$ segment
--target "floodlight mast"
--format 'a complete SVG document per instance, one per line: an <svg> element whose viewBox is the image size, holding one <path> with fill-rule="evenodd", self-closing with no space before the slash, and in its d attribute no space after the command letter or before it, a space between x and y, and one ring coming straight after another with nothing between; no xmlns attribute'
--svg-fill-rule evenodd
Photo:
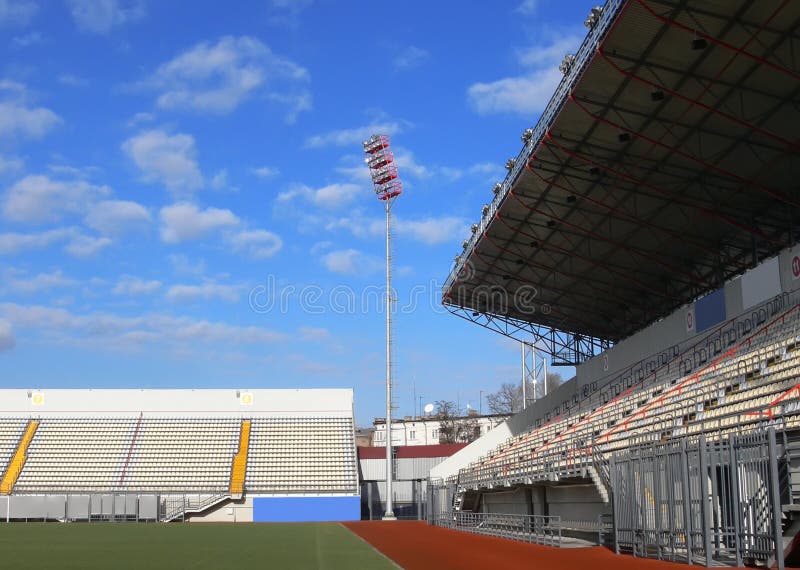
<svg viewBox="0 0 800 570"><path fill-rule="evenodd" d="M386 508L383 520L394 520L392 485L392 358L391 352L392 340L392 329L391 306L392 300L391 277L391 208L395 199L402 193L402 184L399 179L388 135L373 135L362 144L366 156L365 161L369 169L375 192L379 200L384 202L386 221L386 326L386 417L385 421L386 431Z"/></svg>

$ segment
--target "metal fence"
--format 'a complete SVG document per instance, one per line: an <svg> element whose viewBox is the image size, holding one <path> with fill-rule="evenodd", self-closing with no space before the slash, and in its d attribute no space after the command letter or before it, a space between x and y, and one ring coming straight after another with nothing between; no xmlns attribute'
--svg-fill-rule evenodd
<svg viewBox="0 0 800 570"><path fill-rule="evenodd" d="M560 516L506 514L459 511L450 511L438 513L432 517L431 524L460 531L512 539L524 542L553 546L560 546L562 540Z"/></svg>
<svg viewBox="0 0 800 570"><path fill-rule="evenodd" d="M169 494L127 493L122 492L76 493L72 494L55 492L38 494L14 494L0 497L0 520L6 522L18 521L103 522L160 522L183 521L190 515L199 513L230 498L229 494Z"/></svg>
<svg viewBox="0 0 800 570"><path fill-rule="evenodd" d="M460 501L464 495L459 493L457 477L452 477L446 480L430 480L427 489L427 519L429 524L461 531L513 539L525 542L554 546L562 546L562 521L560 516L528 515L461 511Z"/></svg>
<svg viewBox="0 0 800 570"><path fill-rule="evenodd" d="M159 509L163 499L155 494L115 493L92 493L62 494L51 494L29 495L19 494L0 496L0 520L5 522L18 521L26 521L97 522L154 522L159 520Z"/></svg>
<svg viewBox="0 0 800 570"><path fill-rule="evenodd" d="M776 564L780 570L783 566L779 473L775 430L771 428L708 443L703 437L640 447L614 455L611 461L611 481L613 492L614 543L617 551L637 556L706 564Z"/></svg>

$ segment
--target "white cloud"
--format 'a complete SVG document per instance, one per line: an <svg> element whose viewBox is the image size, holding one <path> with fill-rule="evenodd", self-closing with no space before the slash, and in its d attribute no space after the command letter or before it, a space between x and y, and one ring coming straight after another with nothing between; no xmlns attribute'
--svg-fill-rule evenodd
<svg viewBox="0 0 800 570"><path fill-rule="evenodd" d="M38 5L34 2L30 0L0 0L0 27L7 26L24 26L28 24L38 10Z"/></svg>
<svg viewBox="0 0 800 570"><path fill-rule="evenodd" d="M166 297L170 302L181 303L189 303L203 300L207 301L218 299L227 302L236 302L240 299L241 286L220 284L213 282L206 282L199 285L186 285L182 284L171 286L166 293Z"/></svg>
<svg viewBox="0 0 800 570"><path fill-rule="evenodd" d="M35 305L23 305L12 303L0 303L0 317L17 329L33 329L47 338L58 343L92 347L104 347L127 350L146 344L151 344L155 347L196 345L202 343L212 346L249 344L260 345L281 342L287 339L286 335L260 327L231 325L227 323L193 319L189 317L155 313L151 313L138 316L122 316L111 313L94 312L87 314L77 314L64 309Z"/></svg>
<svg viewBox="0 0 800 570"><path fill-rule="evenodd" d="M141 19L145 14L144 3L140 0L67 0L72 16L78 28L87 32L105 35L110 33L114 27L118 27L128 22L132 22Z"/></svg>
<svg viewBox="0 0 800 570"><path fill-rule="evenodd" d="M8 173L13 173L21 170L24 164L23 160L19 158L15 157L5 157L0 154L0 175Z"/></svg>
<svg viewBox="0 0 800 570"><path fill-rule="evenodd" d="M70 237L73 233L72 228L60 228L37 233L16 233L12 232L4 233L0 233L0 255L12 255L23 251L35 249L42 249Z"/></svg>
<svg viewBox="0 0 800 570"><path fill-rule="evenodd" d="M395 216L393 220L393 232L399 236L429 245L436 245L459 239L466 233L468 226L464 219L450 216L428 217L417 219L409 219ZM366 218L357 213L354 215L329 221L324 228L330 231L344 229L350 232L357 238L379 237L385 233L385 221L377 218Z"/></svg>
<svg viewBox="0 0 800 570"><path fill-rule="evenodd" d="M85 220L88 226L106 235L118 235L137 230L147 226L152 220L151 213L143 206L133 201L105 200L91 206Z"/></svg>
<svg viewBox="0 0 800 570"><path fill-rule="evenodd" d="M8 321L0 318L0 352L12 350L16 344L12 324Z"/></svg>
<svg viewBox="0 0 800 570"><path fill-rule="evenodd" d="M180 254L170 254L167 258L171 264L175 273L183 275L191 275L200 276L204 274L206 269L205 261L201 259L197 261L190 260L186 255Z"/></svg>
<svg viewBox="0 0 800 570"><path fill-rule="evenodd" d="M298 331L302 339L312 341L328 340L331 338L331 334L329 330L324 328L314 327L301 327Z"/></svg>
<svg viewBox="0 0 800 570"><path fill-rule="evenodd" d="M110 188L103 186L96 186L82 180L64 181L55 180L43 175L29 175L11 186L4 195L2 202L3 215L7 220L22 222L49 222L56 221L68 214L78 214L84 212L93 201L110 193Z"/></svg>
<svg viewBox="0 0 800 570"><path fill-rule="evenodd" d="M297 186L287 191L280 193L277 198L277 202L289 202L297 198L301 198L319 207L331 208L335 208L343 206L349 203L361 192L365 192L364 188L356 184L342 183L336 183L316 189L305 186Z"/></svg>
<svg viewBox="0 0 800 570"><path fill-rule="evenodd" d="M75 280L64 276L60 270L49 273L41 273L30 277L19 275L15 272L7 272L3 279L2 289L11 292L26 294L31 294L56 288L70 287L78 284Z"/></svg>
<svg viewBox="0 0 800 570"><path fill-rule="evenodd" d="M566 54L576 51L581 42L581 37L573 34L564 34L548 42L531 47L517 54L519 62L526 68L522 74L487 82L479 82L470 86L467 91L468 101L479 114L502 113L513 113L531 115L542 112L562 78L558 65Z"/></svg>
<svg viewBox="0 0 800 570"><path fill-rule="evenodd" d="M185 134L180 134L171 135L162 130L147 130L123 142L122 148L130 157L142 172L146 181L151 182L161 182L174 194L186 193L202 187L204 181L197 162L196 155L195 141L192 136Z"/></svg>
<svg viewBox="0 0 800 570"><path fill-rule="evenodd" d="M276 25L287 26L292 27L297 25L300 14L313 4L313 0L270 0L270 7L269 22Z"/></svg>
<svg viewBox="0 0 800 570"><path fill-rule="evenodd" d="M454 217L445 216L436 218L432 217L418 220L397 219L394 227L396 234L430 245L440 244L460 239L467 231L468 227L466 222L462 219Z"/></svg>
<svg viewBox="0 0 800 570"><path fill-rule="evenodd" d="M155 120L155 116L153 113L145 112L138 112L127 122L127 126L132 127L136 126L143 123L147 123L151 122Z"/></svg>
<svg viewBox="0 0 800 570"><path fill-rule="evenodd" d="M27 107L23 103L14 101L0 101L0 137L31 139L39 139L61 123L61 118L52 111L43 107Z"/></svg>
<svg viewBox="0 0 800 570"><path fill-rule="evenodd" d="M38 32L31 32L21 36L17 36L13 38L11 43L14 48L21 49L34 45L40 44L44 42L42 35Z"/></svg>
<svg viewBox="0 0 800 570"><path fill-rule="evenodd" d="M283 245L283 241L278 235L266 230L246 230L228 236L227 240L236 251L244 251L251 257L257 259L265 259L273 256L281 250Z"/></svg>
<svg viewBox="0 0 800 570"><path fill-rule="evenodd" d="M255 38L246 36L236 37L226 36L214 44L203 42L161 65L151 77L141 85L158 90L157 104L160 108L186 110L205 113L228 114L248 99L258 97L277 102L288 107L288 118L293 119L300 112L310 109L311 99L307 86L309 79L307 70L288 59L274 54L270 48Z"/></svg>
<svg viewBox="0 0 800 570"><path fill-rule="evenodd" d="M377 258L363 253L355 249L345 249L332 251L322 256L322 263L328 270L335 273L355 275L365 275L378 272L384 267L384 262Z"/></svg>
<svg viewBox="0 0 800 570"><path fill-rule="evenodd" d="M218 190L222 190L226 189L233 190L238 190L230 186L228 178L228 173L227 169L222 169L217 172L212 178L210 182L211 188Z"/></svg>
<svg viewBox="0 0 800 570"><path fill-rule="evenodd" d="M431 172L429 168L417 162L413 152L401 148L396 148L394 154L394 161L397 166L400 177L409 176L422 179L431 176Z"/></svg>
<svg viewBox="0 0 800 570"><path fill-rule="evenodd" d="M115 295L130 296L137 296L153 294L161 288L162 284L159 280L144 280L138 277L129 275L122 275L112 290Z"/></svg>
<svg viewBox="0 0 800 570"><path fill-rule="evenodd" d="M186 241L199 239L216 230L224 228L237 226L241 221L228 209L208 208L201 211L196 205L186 202L182 202L160 209L161 229L161 239L167 243L178 243Z"/></svg>
<svg viewBox="0 0 800 570"><path fill-rule="evenodd" d="M516 11L524 15L529 16L533 15L537 12L539 0L523 0L516 9Z"/></svg>
<svg viewBox="0 0 800 570"><path fill-rule="evenodd" d="M0 122L0 137L26 139L37 139L42 137L62 122L61 118L49 108L31 106L27 100L28 96L26 87L20 83L4 80L0 82Z"/></svg>
<svg viewBox="0 0 800 570"><path fill-rule="evenodd" d="M58 82L64 85L71 87L84 87L88 85L89 81L85 79L70 73L63 73L58 76Z"/></svg>
<svg viewBox="0 0 800 570"><path fill-rule="evenodd" d="M78 167L66 164L51 164L46 168L52 173L64 177L68 177L78 179L88 179L100 171L99 167L92 166Z"/></svg>
<svg viewBox="0 0 800 570"><path fill-rule="evenodd" d="M260 167L253 168L249 171L257 177L262 179L266 179L274 177L280 174L279 169L267 166L262 166Z"/></svg>
<svg viewBox="0 0 800 570"><path fill-rule="evenodd" d="M112 240L106 237L96 237L79 234L74 236L64 248L66 252L76 257L91 257L112 244Z"/></svg>
<svg viewBox="0 0 800 570"><path fill-rule="evenodd" d="M353 146L360 146L364 140L368 139L372 134L381 134L389 136L395 135L403 131L409 125L406 123L394 121L388 122L375 122L368 125L347 129L342 129L331 131L325 133L314 135L306 139L304 146L307 148L318 148L334 146L338 147Z"/></svg>
<svg viewBox="0 0 800 570"><path fill-rule="evenodd" d="M64 242L64 251L76 257L87 257L92 255L112 244L112 240L105 237L95 237L83 234L80 229L73 227L65 227L41 232L25 233L18 233L12 232L0 233L0 255L12 255L30 250L43 249L60 242Z"/></svg>
<svg viewBox="0 0 800 570"><path fill-rule="evenodd" d="M395 57L393 61L394 68L397 70L405 70L414 68L422 64L430 57L428 51L412 45L405 48L399 53Z"/></svg>
<svg viewBox="0 0 800 570"><path fill-rule="evenodd" d="M311 247L309 251L311 255L316 256L333 247L333 242L327 240L318 242Z"/></svg>

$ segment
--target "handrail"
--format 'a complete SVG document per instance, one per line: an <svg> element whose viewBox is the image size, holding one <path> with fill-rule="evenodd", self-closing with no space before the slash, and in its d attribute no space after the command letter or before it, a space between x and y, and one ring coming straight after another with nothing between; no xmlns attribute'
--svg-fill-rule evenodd
<svg viewBox="0 0 800 570"><path fill-rule="evenodd" d="M561 516L555 515L528 515L501 513L491 513L451 510L433 514L431 520L433 525L440 526L471 533L507 538L520 541L551 546L562 546L562 523Z"/></svg>
<svg viewBox="0 0 800 570"><path fill-rule="evenodd" d="M121 488L124 484L124 479L125 479L132 455L138 436L141 427L143 416L143 412L141 412L137 422L132 435L131 441L120 477L119 484Z"/></svg>

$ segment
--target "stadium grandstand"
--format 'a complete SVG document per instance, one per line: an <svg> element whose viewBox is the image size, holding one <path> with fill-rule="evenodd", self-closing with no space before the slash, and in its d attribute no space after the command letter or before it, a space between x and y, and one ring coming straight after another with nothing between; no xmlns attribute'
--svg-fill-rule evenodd
<svg viewBox="0 0 800 570"><path fill-rule="evenodd" d="M800 138L800 66L797 59L800 2L610 0L587 15L587 38L559 67L564 76L537 124L522 133L522 152L507 161L508 176L497 186L457 258L443 289L443 304L455 315L548 352L554 365L575 366L576 377L430 470L428 516L430 524L548 544L572 540L607 544L620 553L710 565L778 565L796 561L800 505L800 230Z"/></svg>
<svg viewBox="0 0 800 570"><path fill-rule="evenodd" d="M352 390L310 390L0 390L0 514L6 520L113 521L168 521L173 520L226 522L359 520L360 500L354 429Z"/></svg>

